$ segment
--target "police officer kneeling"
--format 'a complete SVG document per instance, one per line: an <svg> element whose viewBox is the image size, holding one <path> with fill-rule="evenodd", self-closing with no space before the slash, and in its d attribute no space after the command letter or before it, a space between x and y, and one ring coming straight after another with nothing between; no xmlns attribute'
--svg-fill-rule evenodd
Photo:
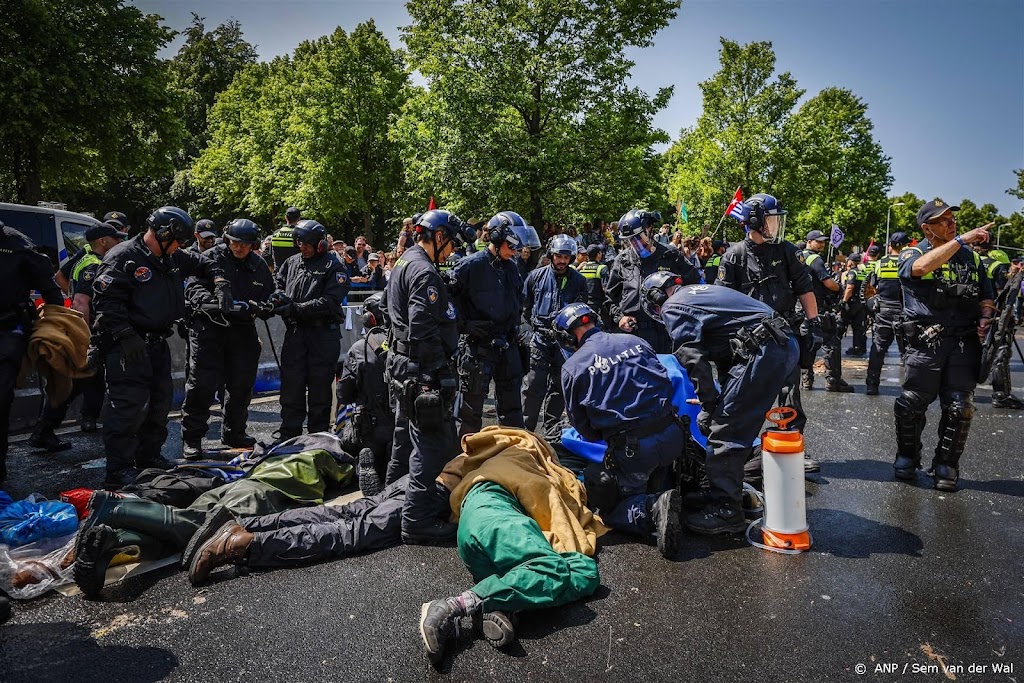
<svg viewBox="0 0 1024 683"><path fill-rule="evenodd" d="M693 497L704 508L686 517L685 524L691 530L705 535L742 531L746 527L741 505L744 467L768 410L799 361L800 349L797 339L786 320L768 305L729 288L705 285L683 286L680 278L668 272L649 276L644 283L643 300L653 318L662 320L673 341L676 356L689 375L701 404L698 424L708 437L706 469L710 487L706 494ZM712 365L729 372L718 375L722 385L721 391L715 386Z"/></svg>
<svg viewBox="0 0 1024 683"><path fill-rule="evenodd" d="M281 441L301 435L304 420L309 433L328 431L332 402L331 387L340 352L340 334L339 323L343 318L343 302L349 291L349 279L342 265L328 246L326 228L314 220L301 220L294 226L292 233L299 252L286 259L275 272L277 307L273 310L284 319L287 327L281 353L281 424L279 435Z"/></svg>
<svg viewBox="0 0 1024 683"><path fill-rule="evenodd" d="M272 307L257 306L267 303L274 290L273 278L268 266L253 250L260 238L258 227L249 219L235 219L225 227L223 242L203 252L221 268L230 285L233 304L229 312L220 313L212 293L212 283L206 278L191 278L186 287L186 297L191 307L190 323L189 372L182 412L183 456L187 459L203 458L202 440L207 431L211 403L218 388L223 385L226 391L221 439L224 445L233 448L252 448L256 440L246 433L247 419L262 346L254 323L257 315L265 319L272 314Z"/></svg>
<svg viewBox="0 0 1024 683"><path fill-rule="evenodd" d="M195 275L213 283L216 299L223 311L229 310L232 303L230 285L224 277L222 268L205 256L179 248L188 244L193 234L193 221L187 213L177 207L162 207L149 216L146 232L112 248L105 256L93 284L97 334L94 339L104 357L108 398L103 434L107 469L105 488L119 488L132 482L138 473L133 467L169 467L160 452L167 435L167 419L173 397L170 351L166 340L172 333L172 325L185 315L184 279Z"/></svg>
<svg viewBox="0 0 1024 683"><path fill-rule="evenodd" d="M672 558L678 550L681 501L678 490L659 478L682 453L686 436L671 401L672 386L665 369L645 339L629 334L607 334L600 329L596 313L586 304L574 303L559 312L552 324L559 342L571 354L562 367L562 386L570 421L583 438L593 441L603 440L608 444L603 465L593 464L583 472L589 506L600 512L604 522L613 528L647 537L653 533L663 557Z"/></svg>
<svg viewBox="0 0 1024 683"><path fill-rule="evenodd" d="M920 464L926 410L938 395L941 406L938 441L931 470L935 488L944 491L956 491L959 471L959 460L965 447L974 412L973 395L980 369L981 343L995 310L992 286L979 256L967 246L989 240L987 228L978 228L958 236L954 212L960 208L936 199L923 205L916 216L926 240L900 252L899 271L905 308L904 331L907 343L903 392L894 405L897 440L897 454L894 465L896 479L912 481Z"/></svg>

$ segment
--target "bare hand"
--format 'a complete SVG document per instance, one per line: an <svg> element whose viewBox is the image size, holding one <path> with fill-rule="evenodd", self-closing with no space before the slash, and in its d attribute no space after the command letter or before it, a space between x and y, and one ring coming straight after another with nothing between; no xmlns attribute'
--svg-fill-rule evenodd
<svg viewBox="0 0 1024 683"><path fill-rule="evenodd" d="M988 229L995 225L991 221L989 224L972 230L961 236L961 240L966 244L975 244L989 241L990 237L989 231Z"/></svg>
<svg viewBox="0 0 1024 683"><path fill-rule="evenodd" d="M983 342L986 335L988 329L992 322L991 318L982 317L979 320L977 331L979 337Z"/></svg>
<svg viewBox="0 0 1024 683"><path fill-rule="evenodd" d="M631 316L623 316L619 321L618 325L621 330L625 332L631 332L635 329L636 325L636 319Z"/></svg>

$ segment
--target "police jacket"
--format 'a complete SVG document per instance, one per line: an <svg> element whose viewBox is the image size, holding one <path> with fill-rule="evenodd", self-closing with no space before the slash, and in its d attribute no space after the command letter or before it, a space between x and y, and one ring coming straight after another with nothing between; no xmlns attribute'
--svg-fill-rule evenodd
<svg viewBox="0 0 1024 683"><path fill-rule="evenodd" d="M103 261L92 251L92 247L88 245L80 252L80 256L68 275L70 284L69 291L72 298L79 293L90 298L94 296L93 285L98 269Z"/></svg>
<svg viewBox="0 0 1024 683"><path fill-rule="evenodd" d="M493 323L493 338L504 338L513 342L523 308L523 284L514 258L506 261L486 250L477 252L460 260L454 270L451 287L451 291L458 313L467 321L489 321Z"/></svg>
<svg viewBox="0 0 1024 683"><path fill-rule="evenodd" d="M353 404L364 407L378 420L393 421L388 395L388 388L384 373L388 351L385 328L376 327L367 331L363 338L356 341L350 348L342 368L337 391L339 404Z"/></svg>
<svg viewBox="0 0 1024 683"><path fill-rule="evenodd" d="M307 260L299 253L290 257L281 265L274 275L276 286L293 302L293 312L288 321L299 325L320 326L339 322L343 315L343 303L349 291L349 280L343 266L333 252L327 251Z"/></svg>
<svg viewBox="0 0 1024 683"><path fill-rule="evenodd" d="M561 375L562 388L569 418L572 424L583 437L589 440L603 439L636 427L643 422L662 415L671 409L672 386L665 369L652 348L645 340L630 334L610 334L595 328L585 334L579 349L563 364Z"/></svg>
<svg viewBox="0 0 1024 683"><path fill-rule="evenodd" d="M280 228L272 234L269 248L267 251L267 257L272 268L280 268L287 259L294 255L299 253L299 249L295 244L293 234L293 227L285 225Z"/></svg>
<svg viewBox="0 0 1024 683"><path fill-rule="evenodd" d="M178 248L171 255L157 256L144 244L144 232L115 246L106 253L93 284L94 295L93 302L97 314L96 329L103 333L116 334L130 327L139 333L169 334L174 323L185 316L184 280L194 275L214 281L223 277L223 268L204 255Z"/></svg>
<svg viewBox="0 0 1024 683"><path fill-rule="evenodd" d="M252 252L243 260L236 259L227 244L221 243L203 253L223 270L224 276L230 284L233 301L265 303L275 290L275 283L269 268L261 257ZM197 302L213 292L214 288L212 280L206 278L194 277L189 279L186 285L186 299L190 302ZM233 324L252 325L255 321L253 314L248 311L223 313L224 319Z"/></svg>
<svg viewBox="0 0 1024 683"><path fill-rule="evenodd" d="M577 271L584 277L588 293L587 304L600 315L605 312L607 301L605 290L609 269L605 264L594 261L587 261L577 266Z"/></svg>
<svg viewBox="0 0 1024 683"><path fill-rule="evenodd" d="M709 285L680 287L662 306L661 313L665 326L673 342L674 354L687 371L702 404L709 413L718 400L719 392L715 385L712 364L722 367L732 367L734 355L729 341L742 329L755 327L767 317L771 317L776 312L766 304L729 288ZM756 386L749 389L757 392Z"/></svg>
<svg viewBox="0 0 1024 683"><path fill-rule="evenodd" d="M899 310L903 307L902 294L902 287L899 277L899 256L890 254L876 261L873 269L868 276L868 281L876 290L876 296L881 308L888 310Z"/></svg>
<svg viewBox="0 0 1024 683"><path fill-rule="evenodd" d="M29 238L19 231L0 223L0 331L6 331L28 323L35 317L30 293L37 290L46 304L64 305L63 297L53 278L53 271L49 258L33 250L35 246Z"/></svg>
<svg viewBox="0 0 1024 683"><path fill-rule="evenodd" d="M830 269L826 267L824 259L819 253L806 248L800 255L811 277L812 286L818 308L821 313L831 310L834 306L838 298L838 293L827 288L824 283L830 280L834 282L834 278Z"/></svg>
<svg viewBox="0 0 1024 683"><path fill-rule="evenodd" d="M795 245L787 241L756 244L748 237L730 246L722 258L715 284L726 286L767 304L775 311L788 318L793 316L796 303L799 296L813 291L812 278L799 257L799 253Z"/></svg>
<svg viewBox="0 0 1024 683"><path fill-rule="evenodd" d="M981 256L982 264L993 286L993 289L997 292L1001 291L1007 284L1007 280L1008 266L1004 263L995 259L988 255Z"/></svg>
<svg viewBox="0 0 1024 683"><path fill-rule="evenodd" d="M944 264L935 270L920 277L913 276L912 269L914 263L932 248L928 241L924 240L914 247L908 247L902 250L899 257L899 277L902 285L904 309L906 319L924 326L940 323L947 331L965 333L975 328L981 315L980 301L994 299L992 285L978 255L966 246L962 247Z"/></svg>
<svg viewBox="0 0 1024 683"><path fill-rule="evenodd" d="M865 285L867 276L865 269L859 265L848 269L843 277L844 290L849 287L853 287L853 294L849 301L851 304L856 305L864 302Z"/></svg>
<svg viewBox="0 0 1024 683"><path fill-rule="evenodd" d="M392 337L396 342L389 352L403 355L418 363L424 373L446 367L457 348L459 337L456 322L456 308L431 257L418 244L405 251L395 264L387 285L385 297Z"/></svg>
<svg viewBox="0 0 1024 683"><path fill-rule="evenodd" d="M525 286L525 315L534 329L532 344L540 346L557 346L550 326L551 322L560 310L570 303L587 301L587 280L579 272L568 266L565 273L561 278L556 275L552 264L533 271L527 278Z"/></svg>
<svg viewBox="0 0 1024 683"><path fill-rule="evenodd" d="M649 256L642 258L628 246L620 251L610 271L605 292L609 302L609 311L613 324L618 325L623 316L633 316L641 328L649 328L660 324L653 320L640 308L640 289L645 278L655 272L666 271L679 275L685 284L696 284L700 282L700 274L680 251L655 242Z"/></svg>

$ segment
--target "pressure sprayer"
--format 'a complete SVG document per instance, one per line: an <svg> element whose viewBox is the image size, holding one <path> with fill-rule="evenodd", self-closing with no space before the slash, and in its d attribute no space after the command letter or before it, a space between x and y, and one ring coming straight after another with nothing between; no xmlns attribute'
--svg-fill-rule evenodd
<svg viewBox="0 0 1024 683"><path fill-rule="evenodd" d="M796 554L810 549L812 541L807 525L804 478L804 445L801 432L788 429L788 425L798 415L793 407L778 407L767 412L765 418L774 424L776 428L769 428L761 435L763 482L763 496L751 487L751 491L761 500L765 516L748 524L746 536L749 543L756 547L785 554ZM752 530L759 525L761 529L763 543L756 542L751 537Z"/></svg>

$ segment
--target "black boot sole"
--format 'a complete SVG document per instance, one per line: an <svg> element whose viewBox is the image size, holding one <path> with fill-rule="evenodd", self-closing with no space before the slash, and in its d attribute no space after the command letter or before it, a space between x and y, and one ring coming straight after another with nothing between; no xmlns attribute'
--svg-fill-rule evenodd
<svg viewBox="0 0 1024 683"><path fill-rule="evenodd" d="M747 522L742 521L726 526L719 527L712 529L693 526L688 523L684 523L687 529L696 534L710 536L728 534L733 534L742 533L747 528Z"/></svg>
<svg viewBox="0 0 1024 683"><path fill-rule="evenodd" d="M671 493L665 518L659 519L657 533L657 546L661 555L667 559L675 557L679 549L681 530L681 522L680 518L682 505L681 498L678 491L674 490Z"/></svg>
<svg viewBox="0 0 1024 683"><path fill-rule="evenodd" d="M914 481L916 477L917 470L895 469L894 472L894 476L897 480L904 481Z"/></svg>
<svg viewBox="0 0 1024 683"><path fill-rule="evenodd" d="M76 544L76 557L73 567L73 575L76 584L86 598L93 599L99 595L105 585L105 575L110 563L117 553L116 545L106 542L111 530L101 527L91 527Z"/></svg>

